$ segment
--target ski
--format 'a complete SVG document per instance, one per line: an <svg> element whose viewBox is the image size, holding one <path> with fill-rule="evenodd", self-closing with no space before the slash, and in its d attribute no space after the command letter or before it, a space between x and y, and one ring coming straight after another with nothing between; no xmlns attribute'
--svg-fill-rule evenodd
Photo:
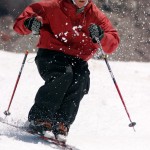
<svg viewBox="0 0 150 150"><path fill-rule="evenodd" d="M0 118L0 123L4 124L17 129L24 132L35 136L38 137L38 138L43 140L47 142L52 145L56 146L57 149L64 150L78 150L78 149L74 147L63 142L57 140L57 139L46 137L43 135L41 135L37 133L33 132L29 130L28 129L27 127L19 126L16 125L12 123L6 122L4 119Z"/></svg>

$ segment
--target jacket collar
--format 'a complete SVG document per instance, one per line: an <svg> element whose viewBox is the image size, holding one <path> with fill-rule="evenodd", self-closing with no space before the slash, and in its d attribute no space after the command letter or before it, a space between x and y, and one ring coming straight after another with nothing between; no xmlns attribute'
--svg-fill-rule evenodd
<svg viewBox="0 0 150 150"><path fill-rule="evenodd" d="M89 3L84 7L79 9L76 5L75 6L71 0L61 0L59 1L60 5L60 6L62 10L67 16L71 16L75 14L86 13L89 8L90 8L92 4L91 0L89 0Z"/></svg>

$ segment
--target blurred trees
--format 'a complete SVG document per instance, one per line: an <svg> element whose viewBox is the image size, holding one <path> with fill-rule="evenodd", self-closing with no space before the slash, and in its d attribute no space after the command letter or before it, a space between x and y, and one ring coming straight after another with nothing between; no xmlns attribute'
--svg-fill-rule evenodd
<svg viewBox="0 0 150 150"><path fill-rule="evenodd" d="M14 21L20 14L25 8L26 7L33 2L35 1L33 0L0 0L0 49L2 49L8 51L18 52L22 52L28 48L28 46L30 35L26 36L22 36L17 34L17 33L13 31L13 27ZM33 48L35 48L35 45L37 44L34 44L31 51L33 51ZM35 42L37 39L36 37Z"/></svg>
<svg viewBox="0 0 150 150"><path fill-rule="evenodd" d="M32 1L33 0L0 0L0 18L1 16L10 15L14 18L15 18L23 11L25 7L29 5Z"/></svg>
<svg viewBox="0 0 150 150"><path fill-rule="evenodd" d="M120 46L117 52L113 54L112 59L121 60L132 61L130 60L143 61L150 61L150 5L149 0L101 0L97 0L97 4L100 8L104 10L105 13L112 22L113 24L117 29L121 38L121 41Z"/></svg>

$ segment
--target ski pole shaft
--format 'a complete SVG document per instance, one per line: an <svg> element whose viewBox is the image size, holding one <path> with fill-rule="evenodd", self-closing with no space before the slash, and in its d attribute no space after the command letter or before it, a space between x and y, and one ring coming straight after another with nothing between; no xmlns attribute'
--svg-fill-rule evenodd
<svg viewBox="0 0 150 150"><path fill-rule="evenodd" d="M27 51L26 49L25 54L21 67L21 69L20 70L15 84L11 98L7 109L4 113L6 116L10 115L10 114L9 110L12 103L13 98L18 84L20 79L21 74L26 60L28 53L28 49Z"/></svg>
<svg viewBox="0 0 150 150"><path fill-rule="evenodd" d="M14 88L10 101L7 109L4 113L6 116L6 118L9 114L10 116L10 112L9 112L11 104L12 104L12 102L17 86L20 79L21 74L26 60L28 53L28 49L27 51L26 49L25 54L21 67L21 68L18 75ZM31 37L29 41L28 48L29 50L31 47L32 42L33 44L33 38L34 34L33 31Z"/></svg>
<svg viewBox="0 0 150 150"><path fill-rule="evenodd" d="M110 74L115 86L120 98L125 110L130 122L129 127L133 127L134 132L135 131L134 126L137 124L134 122L132 122L130 115L128 111L125 103L122 95L119 88L115 78L113 74L112 70L108 62L107 57L103 57L104 60L106 64ZM97 39L97 43L99 44L99 50L100 50L103 55L104 53L104 52L100 43L99 39Z"/></svg>

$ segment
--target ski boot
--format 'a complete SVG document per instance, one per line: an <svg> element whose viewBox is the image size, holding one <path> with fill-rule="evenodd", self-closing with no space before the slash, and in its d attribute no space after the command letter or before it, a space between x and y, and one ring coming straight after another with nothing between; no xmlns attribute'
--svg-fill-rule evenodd
<svg viewBox="0 0 150 150"><path fill-rule="evenodd" d="M69 131L69 127L65 125L66 124L59 122L61 123L57 123L55 127L55 131L54 129L53 132L55 136L56 139L60 142L65 144L67 139L67 136Z"/></svg>
<svg viewBox="0 0 150 150"><path fill-rule="evenodd" d="M35 121L32 120L29 125L29 131L32 133L38 134L42 136L44 136L50 138L55 138L55 136L52 131L52 123L48 121L44 121L39 119L40 120L33 120Z"/></svg>

